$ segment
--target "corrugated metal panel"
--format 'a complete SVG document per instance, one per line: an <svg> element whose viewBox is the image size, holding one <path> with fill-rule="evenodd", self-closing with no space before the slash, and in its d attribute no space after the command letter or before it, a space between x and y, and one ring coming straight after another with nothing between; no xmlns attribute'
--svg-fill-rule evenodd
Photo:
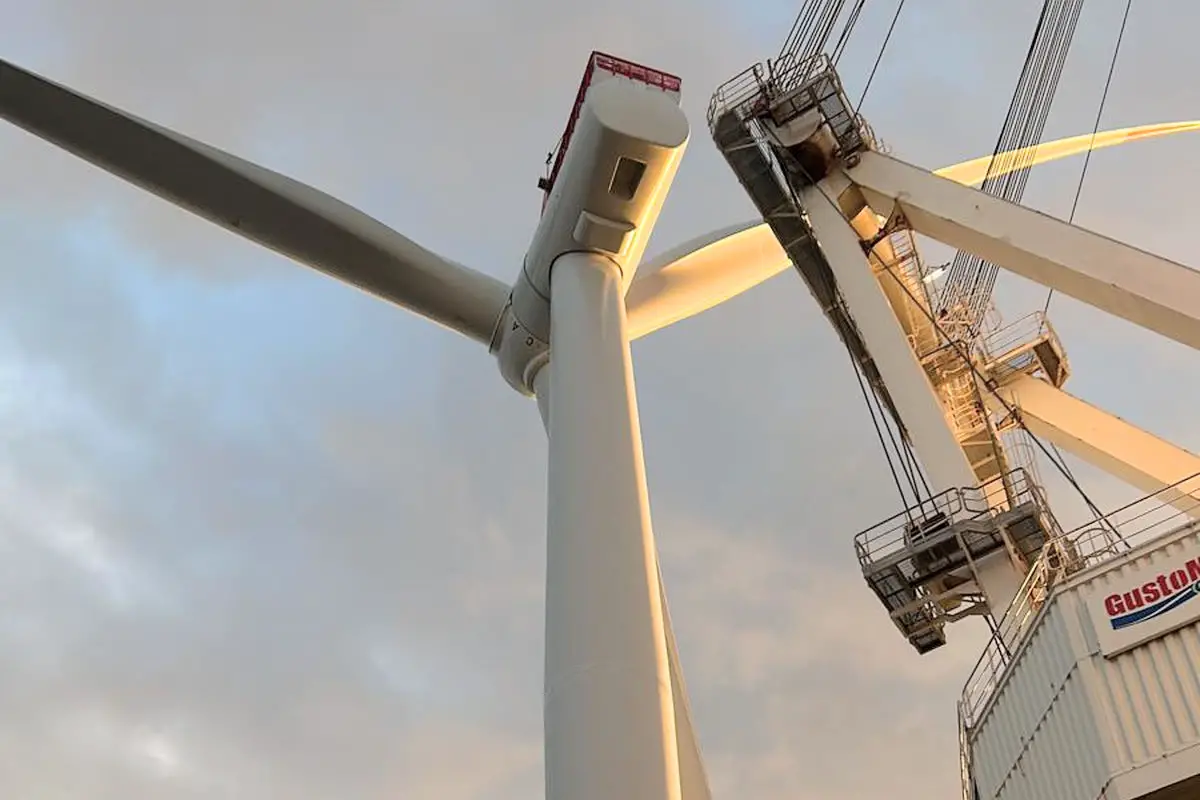
<svg viewBox="0 0 1200 800"><path fill-rule="evenodd" d="M1163 757L1200 744L1200 621L1110 659L1101 655L1097 636L1087 609L1088 599L1109 592L1136 564L1149 569L1172 557L1183 541L1200 541L1200 529L1172 533L1148 548L1139 548L1106 569L1089 570L1057 591L1009 667L996 694L969 735L973 773L982 799L992 800L1095 800L1107 797L1113 778L1148 764L1162 765ZM1182 773L1171 780L1188 778Z"/></svg>
<svg viewBox="0 0 1200 800"><path fill-rule="evenodd" d="M1111 659L1093 655L1098 677L1096 705L1099 718L1107 720L1112 733L1116 773L1124 772L1200 742L1200 622L1168 634ZM1100 592L1108 593L1110 585L1117 584L1134 563L1151 570L1171 558L1180 541L1197 541L1200 536L1195 530L1173 540L1079 586L1079 593L1085 596ZM1095 638L1085 614L1082 620L1091 643Z"/></svg>
<svg viewBox="0 0 1200 800"><path fill-rule="evenodd" d="M1067 628L1069 621L1061 603L1052 603L1010 667L1003 685L971 736L975 778L982 798L1001 800L1069 800L1097 798L1108 776L1086 685L1079 674L1078 659L1071 646Z"/></svg>
<svg viewBox="0 0 1200 800"><path fill-rule="evenodd" d="M1121 772L1200 743L1200 628L1200 624L1193 624L1108 661L1099 671L1103 686L1098 702L1106 706L1115 721L1114 736Z"/></svg>

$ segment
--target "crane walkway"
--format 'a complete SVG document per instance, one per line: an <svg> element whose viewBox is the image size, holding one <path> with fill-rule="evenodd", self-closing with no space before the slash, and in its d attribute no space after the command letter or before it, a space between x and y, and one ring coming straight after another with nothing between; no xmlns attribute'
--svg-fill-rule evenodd
<svg viewBox="0 0 1200 800"><path fill-rule="evenodd" d="M778 97L774 87L796 82L793 74L786 79L764 77L766 70L757 64L718 89L710 105L708 119L714 142L802 278L868 381L902 431L903 427L882 378L840 296L834 275L818 244L787 175L796 170L785 162L787 154L770 140L757 118L774 107L794 119L809 111L836 106L833 122L852 147L862 150L870 140L869 133L856 123L833 69L819 70L819 76Z"/></svg>

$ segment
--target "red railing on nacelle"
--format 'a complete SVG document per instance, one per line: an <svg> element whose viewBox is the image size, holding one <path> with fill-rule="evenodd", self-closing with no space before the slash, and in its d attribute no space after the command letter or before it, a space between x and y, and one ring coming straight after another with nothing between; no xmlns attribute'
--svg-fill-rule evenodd
<svg viewBox="0 0 1200 800"><path fill-rule="evenodd" d="M598 69L671 92L679 93L681 89L680 77L598 51L592 51L574 102L571 113L557 148L549 174L537 183L545 194L543 201L543 211L562 164L584 101Z"/></svg>

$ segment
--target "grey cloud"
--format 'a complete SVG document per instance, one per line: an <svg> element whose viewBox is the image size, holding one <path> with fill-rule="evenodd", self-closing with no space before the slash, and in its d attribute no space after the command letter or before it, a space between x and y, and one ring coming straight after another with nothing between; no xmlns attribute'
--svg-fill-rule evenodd
<svg viewBox="0 0 1200 800"><path fill-rule="evenodd" d="M4 373L0 596L0 794L58 796L521 798L540 793L540 695L545 462L543 434L531 403L505 389L482 350L255 249L18 133L0 128L7 196L0 204L0 360ZM797 278L786 274L722 308L638 343L635 358L662 561L702 738L718 797L953 796L957 780L953 703L981 642L979 629L953 630L952 646L921 660L890 627L857 573L849 537L897 508L845 356ZM0 50L58 80L334 191L437 250L505 277L513 275L538 212L534 180L565 119L586 52L597 46L682 73L694 139L651 250L751 214L748 202L706 139L702 116L711 86L776 48L787 24L750 23L743 4L390 4L386 7L223 1L192 7L145 2L1 2ZM905 23L866 104L874 124L904 157L934 167L990 148L1012 81L1030 18L944 1ZM1086 197L1087 222L1183 258L1191 244L1174 215L1190 195L1170 166L1191 151L1182 139L1098 155ZM1185 390L1148 396L1115 386L1112 375L1150 352L1182 374L1195 360L1057 300L1081 392L1181 441L1197 441ZM1191 88L1136 82L1162 68L1188 69L1180 1L1170 23L1140 14L1112 115L1195 116ZM148 316L132 285L178 286L170 319ZM257 319L239 308L238 292L277 285L280 298ZM135 263L114 265L73 222L84 216ZM1052 173L1030 202L1059 206L1070 172ZM1074 133L1092 121L1082 100L1062 112ZM959 79L953 61L974 56L982 87ZM865 44L845 69L861 82L873 54ZM948 52L912 41L950 27ZM1013 304L1040 302L1040 292L1012 290ZM1119 190L1138 181L1151 200ZM889 8L870 20L880 38Z"/></svg>

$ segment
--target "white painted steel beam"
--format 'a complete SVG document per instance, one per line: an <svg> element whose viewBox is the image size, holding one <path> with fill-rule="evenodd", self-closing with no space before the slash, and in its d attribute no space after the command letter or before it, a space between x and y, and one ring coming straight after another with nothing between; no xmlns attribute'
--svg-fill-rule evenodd
<svg viewBox="0 0 1200 800"><path fill-rule="evenodd" d="M985 399L991 411L1003 412L1006 405L1017 408L1030 432L1143 491L1152 494L1200 472L1200 457L1082 400L1038 378L1019 376L998 389L996 395L987 392ZM1200 489L1189 492L1171 490L1162 495L1168 502L1193 517L1200 519Z"/></svg>
<svg viewBox="0 0 1200 800"><path fill-rule="evenodd" d="M945 413L892 308L864 253L860 239L837 205L838 185L835 177L803 191L800 197L812 227L834 275L851 316L857 325L866 346L882 375L935 494L951 488L976 486L975 475L947 420Z"/></svg>
<svg viewBox="0 0 1200 800"><path fill-rule="evenodd" d="M628 291L627 302L631 339L635 339L712 308L760 284L790 267L790 261L765 222L755 220L706 234L645 262ZM1184 121L1138 126L1070 137L940 168L933 173L965 185L979 185L989 173L996 177L1020 168L1031 167L1097 149L1200 130L1200 121Z"/></svg>
<svg viewBox="0 0 1200 800"><path fill-rule="evenodd" d="M863 153L858 164L846 172L879 214L888 215L897 204L915 230L942 242L974 254L1019 275L1194 348L1200 348L1200 272L1054 218L958 184L882 154Z"/></svg>
<svg viewBox="0 0 1200 800"><path fill-rule="evenodd" d="M941 342L927 298L926 291L914 269L916 263L907 263L898 256L890 236L878 238L886 221L868 207L864 207L851 220L851 224L862 241L878 240L872 250L872 266L893 310L919 357L927 354L937 348ZM912 243L915 260L916 241Z"/></svg>
<svg viewBox="0 0 1200 800"><path fill-rule="evenodd" d="M549 371L549 464L544 719L546 800L681 800L680 762L666 625L649 507L620 269L609 259L594 253L568 253L556 260L551 277L551 359L542 372Z"/></svg>

